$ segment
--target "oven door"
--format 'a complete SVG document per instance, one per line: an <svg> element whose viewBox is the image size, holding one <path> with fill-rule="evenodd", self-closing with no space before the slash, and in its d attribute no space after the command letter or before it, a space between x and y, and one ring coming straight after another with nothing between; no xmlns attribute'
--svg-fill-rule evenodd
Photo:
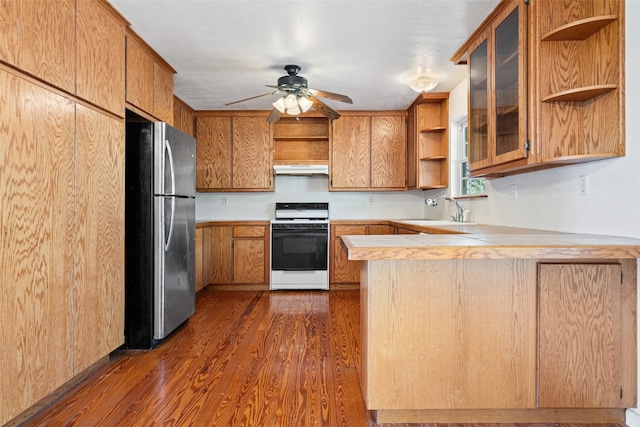
<svg viewBox="0 0 640 427"><path fill-rule="evenodd" d="M271 261L271 271L328 271L328 224L272 224Z"/></svg>

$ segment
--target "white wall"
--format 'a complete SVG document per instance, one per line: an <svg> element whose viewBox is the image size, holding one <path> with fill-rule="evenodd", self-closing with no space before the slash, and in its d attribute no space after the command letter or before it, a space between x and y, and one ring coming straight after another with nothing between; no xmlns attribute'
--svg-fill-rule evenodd
<svg viewBox="0 0 640 427"><path fill-rule="evenodd" d="M275 202L305 202L310 201L329 202L331 219L422 219L424 214L424 198L421 190L394 192L328 192L328 176L275 176L275 192L259 193L198 193L196 199L196 217L197 221L210 220L269 220L274 218ZM223 205L223 198L227 198L229 204ZM369 205L369 199L372 195L373 203Z"/></svg>

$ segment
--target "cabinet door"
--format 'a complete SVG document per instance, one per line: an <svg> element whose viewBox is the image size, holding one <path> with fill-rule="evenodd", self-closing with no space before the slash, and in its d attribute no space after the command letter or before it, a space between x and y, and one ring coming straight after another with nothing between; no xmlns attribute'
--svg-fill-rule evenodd
<svg viewBox="0 0 640 427"><path fill-rule="evenodd" d="M201 191L231 188L231 117L198 117L196 121L197 133L196 160L196 188Z"/></svg>
<svg viewBox="0 0 640 427"><path fill-rule="evenodd" d="M151 56L135 37L127 36L126 41L126 101L134 105L144 111L151 113L153 109L154 83L153 80L154 74L154 61Z"/></svg>
<svg viewBox="0 0 640 427"><path fill-rule="evenodd" d="M331 250L332 252L332 274L331 283L359 283L360 279L360 267L361 263L358 261L352 261L348 259L347 253L341 243L340 235L366 235L366 225L337 225L332 228L333 237Z"/></svg>
<svg viewBox="0 0 640 427"><path fill-rule="evenodd" d="M234 117L232 123L233 163L232 161L233 171L232 188L237 189L272 190L272 178L273 174L272 167L270 128L265 117Z"/></svg>
<svg viewBox="0 0 640 427"><path fill-rule="evenodd" d="M0 301L2 326L0 330L2 373L0 377L0 420L9 420L73 377L73 300L74 166L74 104L68 100L0 69L0 179L2 243L0 247L1 271Z"/></svg>
<svg viewBox="0 0 640 427"><path fill-rule="evenodd" d="M262 284L267 283L265 276L265 255L266 251L264 238L260 239L243 239L234 239L233 257L234 283L243 284Z"/></svg>
<svg viewBox="0 0 640 427"><path fill-rule="evenodd" d="M492 87L492 102L494 106L492 110L495 136L491 138L494 145L492 151L493 156L492 164L495 165L526 157L525 142L525 123L524 112L527 98L526 83L523 73L525 68L525 55L520 53L526 52L526 31L519 31L520 28L526 28L526 12L521 10L520 2L514 2L512 6L507 9L498 18L499 22L493 30L493 38L495 53L493 57L494 81Z"/></svg>
<svg viewBox="0 0 640 427"><path fill-rule="evenodd" d="M393 188L404 189L406 185L406 121L404 116L373 116L371 119L371 187L376 188Z"/></svg>
<svg viewBox="0 0 640 427"><path fill-rule="evenodd" d="M333 133L331 159L331 188L369 188L371 184L370 179L370 151L371 129L371 118L367 116L343 116L333 122Z"/></svg>
<svg viewBox="0 0 640 427"><path fill-rule="evenodd" d="M233 281L233 265L232 242L232 227L228 226L211 226L203 229L203 282L205 286L209 284L231 284Z"/></svg>
<svg viewBox="0 0 640 427"><path fill-rule="evenodd" d="M76 1L77 13L76 25L77 29L76 58L77 62L77 95L82 98L102 107L118 116L123 117L125 112L125 27L123 21L118 21L112 11L107 9L103 1L96 0Z"/></svg>
<svg viewBox="0 0 640 427"><path fill-rule="evenodd" d="M173 91L174 89L173 76L172 72L168 71L156 62L154 62L153 71L153 80L154 84L153 89L153 115L162 121L172 124L175 127L179 127L181 123L173 123Z"/></svg>
<svg viewBox="0 0 640 427"><path fill-rule="evenodd" d="M123 120L117 120L78 104L76 111L76 214L74 316L75 372L79 373L124 343L124 171L125 129Z"/></svg>
<svg viewBox="0 0 640 427"><path fill-rule="evenodd" d="M76 77L75 62L75 56L67 53L73 52L75 42L75 19L76 15L75 0L38 1L30 0L0 0L0 59L69 92L74 94Z"/></svg>
<svg viewBox="0 0 640 427"><path fill-rule="evenodd" d="M603 408L625 407L621 397L621 358L622 354L621 347L621 266L617 264L539 264L539 346L539 407L588 408L598 407Z"/></svg>
<svg viewBox="0 0 640 427"><path fill-rule="evenodd" d="M491 131L489 120L489 99L488 92L489 70L489 40L486 35L475 43L471 50L469 57L469 118L468 122L469 140L469 155L470 168L474 170L490 166L491 162L489 147L490 142L489 137Z"/></svg>

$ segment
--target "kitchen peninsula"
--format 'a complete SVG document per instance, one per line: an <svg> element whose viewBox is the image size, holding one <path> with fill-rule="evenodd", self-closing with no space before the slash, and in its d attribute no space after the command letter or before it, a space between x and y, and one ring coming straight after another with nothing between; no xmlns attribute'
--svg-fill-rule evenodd
<svg viewBox="0 0 640 427"><path fill-rule="evenodd" d="M417 231L440 234L341 236L350 260L361 260L361 385L367 408L375 412L378 422L624 422L624 409L636 405L636 303L637 259L640 255L640 240L635 239L478 225L457 224L422 227L407 223L390 221L391 225L412 227Z"/></svg>

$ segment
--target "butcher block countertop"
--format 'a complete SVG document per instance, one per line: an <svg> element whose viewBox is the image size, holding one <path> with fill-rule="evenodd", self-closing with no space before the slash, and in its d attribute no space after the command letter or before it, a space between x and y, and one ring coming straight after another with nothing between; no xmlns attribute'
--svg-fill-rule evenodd
<svg viewBox="0 0 640 427"><path fill-rule="evenodd" d="M418 232L435 234L362 235L354 235L342 236L342 242L347 251L349 260L450 259L523 259L527 258L550 259L609 259L640 258L640 239L609 236L557 232L519 228L474 224L447 224L426 226L413 221L389 221L390 225L412 229Z"/></svg>

